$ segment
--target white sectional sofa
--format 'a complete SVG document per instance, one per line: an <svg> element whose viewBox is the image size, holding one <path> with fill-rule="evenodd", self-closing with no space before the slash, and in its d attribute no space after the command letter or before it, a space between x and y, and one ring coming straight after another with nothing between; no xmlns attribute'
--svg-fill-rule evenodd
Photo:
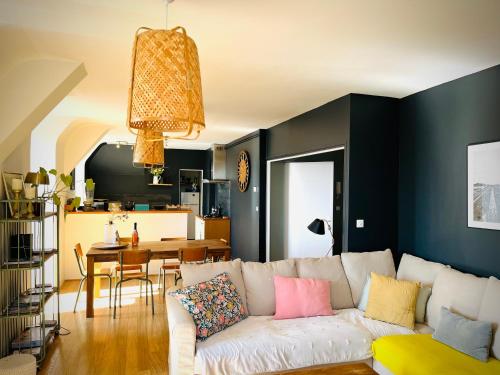
<svg viewBox="0 0 500 375"><path fill-rule="evenodd" d="M481 318L500 323L500 280L480 278L453 270L448 267L404 254L397 276L390 250L361 253L344 253L340 256L296 259L265 263L243 262L239 260L201 265L182 265L183 285L190 285L207 280L222 272L228 272L249 312L247 319L212 336L203 342L196 342L195 325L190 315L174 298L167 296L166 300L170 338L169 347L169 367L171 375L213 374L222 375L252 374L323 365L362 361L372 365L371 343L380 336L399 334L431 333L438 323L440 306L445 306L473 319ZM417 324L414 331L395 325L366 318L357 307L366 278L370 272L421 282L428 285L434 284L433 291L427 307L428 324ZM275 302L273 276L277 274L284 276L327 279L331 281L332 306L337 315L285 320L273 320ZM500 338L496 337L493 347L493 355L500 356ZM375 363L374 368L381 373L391 374L381 363ZM487 296L488 302L483 302L483 296Z"/></svg>

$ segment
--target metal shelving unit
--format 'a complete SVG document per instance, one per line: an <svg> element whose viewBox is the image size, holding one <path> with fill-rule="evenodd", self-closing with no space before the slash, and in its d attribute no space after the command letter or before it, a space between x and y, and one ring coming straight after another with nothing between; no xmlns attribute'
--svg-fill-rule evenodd
<svg viewBox="0 0 500 375"><path fill-rule="evenodd" d="M0 200L0 277L4 285L0 298L0 322L2 326L1 341L9 343L8 348L4 345L1 356L14 352L30 353L36 356L38 365L45 359L47 347L60 330L59 265L59 209L45 199L40 198L33 200ZM29 218L28 203L34 207L34 216Z"/></svg>

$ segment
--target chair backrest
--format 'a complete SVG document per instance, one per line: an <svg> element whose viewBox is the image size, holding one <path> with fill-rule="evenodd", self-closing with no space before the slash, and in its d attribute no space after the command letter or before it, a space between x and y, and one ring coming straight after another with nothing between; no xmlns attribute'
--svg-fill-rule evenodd
<svg viewBox="0 0 500 375"><path fill-rule="evenodd" d="M83 260L83 251L80 243L77 243L74 248L75 258L76 256L78 266L79 268L80 274L84 277L86 274L85 264Z"/></svg>
<svg viewBox="0 0 500 375"><path fill-rule="evenodd" d="M179 251L179 258L181 262L181 263L196 262L206 262L207 256L207 252L208 248L206 247L192 247L188 248L180 248Z"/></svg>
<svg viewBox="0 0 500 375"><path fill-rule="evenodd" d="M120 242L123 243L131 243L132 241L132 237L120 237Z"/></svg>
<svg viewBox="0 0 500 375"><path fill-rule="evenodd" d="M188 239L185 237L164 237L166 238L161 238L161 241L176 241L184 240Z"/></svg>
<svg viewBox="0 0 500 375"><path fill-rule="evenodd" d="M150 262L151 256L151 252L150 248L145 250L128 250L120 251L119 256L120 265L126 265L147 264Z"/></svg>

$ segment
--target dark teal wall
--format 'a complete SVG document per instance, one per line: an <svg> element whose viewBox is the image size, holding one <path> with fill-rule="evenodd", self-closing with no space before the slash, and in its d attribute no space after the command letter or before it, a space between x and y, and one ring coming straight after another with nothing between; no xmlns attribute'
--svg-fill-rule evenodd
<svg viewBox="0 0 500 375"><path fill-rule="evenodd" d="M467 228L467 179L466 148L469 143L500 140L500 65L424 91L400 100L399 145L399 252L408 252L424 258L448 264L458 269L484 276L493 275L500 276L500 231L471 228Z"/></svg>
<svg viewBox="0 0 500 375"><path fill-rule="evenodd" d="M265 149L266 130L260 130L226 145L226 169L227 177L231 182L231 245L233 258L240 258L246 261L265 261L265 177ZM237 180L237 164L238 156L241 151L247 151L250 158L250 178L248 188L244 193L239 191ZM252 190L256 187L257 191Z"/></svg>
<svg viewBox="0 0 500 375"><path fill-rule="evenodd" d="M210 155L208 151L204 150L165 149L165 171L163 175L163 182L174 184L170 187L164 186L148 186L152 181L152 177L148 169L140 168L134 168L132 162L133 152L130 146L123 146L117 149L115 145L104 143L99 146L87 160L85 164L85 178L93 178L96 185L95 198L123 201L132 200L143 203L164 203L179 204L179 198L179 169L203 169L205 178L210 173L209 162Z"/></svg>
<svg viewBox="0 0 500 375"><path fill-rule="evenodd" d="M380 250L388 248L395 250L397 246L397 234L398 158L397 111L398 100L392 98L353 94L351 98L350 111L350 125L348 149L349 154L348 203L348 251L363 251ZM356 228L356 219L364 219L365 228Z"/></svg>

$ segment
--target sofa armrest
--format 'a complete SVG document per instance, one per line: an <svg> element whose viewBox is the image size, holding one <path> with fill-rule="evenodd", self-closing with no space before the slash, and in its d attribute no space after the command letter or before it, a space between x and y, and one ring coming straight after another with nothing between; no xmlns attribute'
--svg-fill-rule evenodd
<svg viewBox="0 0 500 375"><path fill-rule="evenodd" d="M166 303L169 332L169 375L194 375L195 358L196 336L196 330L194 322L191 316L175 298L166 294ZM172 291L178 288L172 288L167 291Z"/></svg>

